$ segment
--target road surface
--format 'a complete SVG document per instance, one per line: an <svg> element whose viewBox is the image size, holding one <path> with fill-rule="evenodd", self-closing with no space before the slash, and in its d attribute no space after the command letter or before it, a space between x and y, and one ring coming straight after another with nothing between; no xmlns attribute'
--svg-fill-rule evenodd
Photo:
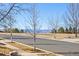
<svg viewBox="0 0 79 59"><path fill-rule="evenodd" d="M78 43L74 43L61 41L53 40L41 39L37 39L36 42L36 47L50 51L55 53L62 54L66 56L79 56L79 44ZM19 42L33 46L33 42L34 44L33 39L23 36L15 36L14 35L13 40ZM0 35L0 37L6 38L8 39L11 38L7 35Z"/></svg>

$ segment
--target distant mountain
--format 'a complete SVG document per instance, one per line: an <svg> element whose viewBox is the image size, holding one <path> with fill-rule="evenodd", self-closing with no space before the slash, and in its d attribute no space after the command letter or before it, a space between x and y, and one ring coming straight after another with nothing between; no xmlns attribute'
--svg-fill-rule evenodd
<svg viewBox="0 0 79 59"><path fill-rule="evenodd" d="M38 30L35 32L40 33L49 33L51 31L49 30ZM25 32L30 32L28 31L32 32L34 31L30 29L26 29Z"/></svg>
<svg viewBox="0 0 79 59"><path fill-rule="evenodd" d="M49 33L51 31L49 30L40 30L40 33Z"/></svg>

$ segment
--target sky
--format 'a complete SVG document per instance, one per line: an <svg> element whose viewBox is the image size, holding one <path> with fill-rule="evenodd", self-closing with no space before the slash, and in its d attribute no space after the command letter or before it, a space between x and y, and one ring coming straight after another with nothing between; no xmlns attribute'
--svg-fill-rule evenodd
<svg viewBox="0 0 79 59"><path fill-rule="evenodd" d="M64 24L63 16L67 10L67 4L66 3L39 3L39 4L36 4L37 9L39 11L39 14L38 14L39 15L40 24L42 26L41 29L46 30L46 29L49 29L49 26L48 26L49 23L48 23L50 19L52 19L54 16L55 18L58 17L58 19L57 19L59 21L58 24L59 24L59 26L65 26L65 24ZM28 18L28 13L26 12L26 13L24 13L22 12L22 14L23 16L19 15L16 14L15 20L16 19L16 23L14 27L20 28L19 29L25 29L25 27L27 25L27 22L25 21L24 17L26 18L26 20L29 20L29 18ZM26 6L22 6L23 8L26 8ZM53 20L55 20L54 18ZM23 17L23 16L25 16Z"/></svg>

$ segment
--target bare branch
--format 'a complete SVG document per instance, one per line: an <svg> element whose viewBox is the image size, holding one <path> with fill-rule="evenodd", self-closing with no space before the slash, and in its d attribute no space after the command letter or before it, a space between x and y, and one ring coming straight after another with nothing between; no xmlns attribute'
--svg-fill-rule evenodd
<svg viewBox="0 0 79 59"><path fill-rule="evenodd" d="M13 4L3 17L0 19L0 21L4 19L11 11L13 8L15 4Z"/></svg>

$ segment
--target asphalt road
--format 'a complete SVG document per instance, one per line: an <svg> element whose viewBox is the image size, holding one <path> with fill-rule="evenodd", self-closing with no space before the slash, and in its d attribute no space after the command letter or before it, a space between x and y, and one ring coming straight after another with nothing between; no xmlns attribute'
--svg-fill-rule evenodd
<svg viewBox="0 0 79 59"><path fill-rule="evenodd" d="M50 51L55 53L62 54L66 56L79 56L79 44L78 43L74 43L61 41L53 40L41 39L37 39L36 42L36 47ZM34 41L32 41L34 40L28 37L22 36L15 36L14 35L13 40L19 42L33 46ZM0 37L1 37L9 39L10 37L7 35L0 35Z"/></svg>

